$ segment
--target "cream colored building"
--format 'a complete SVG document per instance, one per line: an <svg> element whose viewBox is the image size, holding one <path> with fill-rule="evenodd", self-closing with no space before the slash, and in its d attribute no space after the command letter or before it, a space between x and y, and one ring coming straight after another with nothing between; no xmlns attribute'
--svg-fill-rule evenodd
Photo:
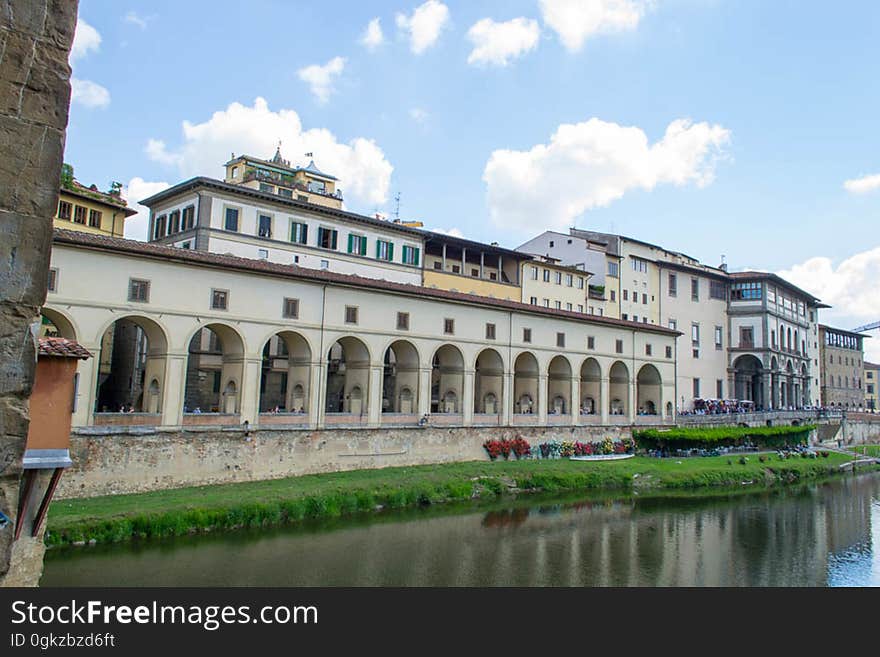
<svg viewBox="0 0 880 657"><path fill-rule="evenodd" d="M863 362L864 379L865 387L865 399L864 408L870 412L877 412L880 408L880 389L877 388L880 383L880 364L867 362Z"/></svg>
<svg viewBox="0 0 880 657"><path fill-rule="evenodd" d="M63 336L73 338L90 350L100 351L102 337L119 319L137 324L146 336L143 395L134 413L104 413L96 407L97 358L80 364L74 426L136 424L170 426L281 425L307 428L413 426L426 414L431 424L466 426L647 424L674 421L676 333L660 326L646 326L499 299L205 252L56 231L51 262L60 283L48 296L43 312ZM281 369L286 373L281 403L267 409L260 397L264 373ZM210 408L195 408L187 403L193 389L214 395ZM267 355L266 344L280 340L285 347ZM212 364L203 363L202 351L211 352Z"/></svg>
<svg viewBox="0 0 880 657"><path fill-rule="evenodd" d="M864 367L863 350L863 340L865 335L820 324L818 328L818 336L822 366L821 400L822 406L854 410L863 408L866 400L866 392L863 382Z"/></svg>
<svg viewBox="0 0 880 657"><path fill-rule="evenodd" d="M58 204L53 223L54 227L108 236L123 237L125 220L136 213L121 196L121 185L114 184L109 192L100 192L96 185L84 186L75 180L73 167L65 164L63 170Z"/></svg>
<svg viewBox="0 0 880 657"><path fill-rule="evenodd" d="M589 297L589 282L591 273L577 267L561 265L557 260L541 256L535 256L533 260L521 262L522 302L558 310L566 310L571 312L586 313L602 316L604 309L600 307L597 313L594 304L591 311L591 301Z"/></svg>

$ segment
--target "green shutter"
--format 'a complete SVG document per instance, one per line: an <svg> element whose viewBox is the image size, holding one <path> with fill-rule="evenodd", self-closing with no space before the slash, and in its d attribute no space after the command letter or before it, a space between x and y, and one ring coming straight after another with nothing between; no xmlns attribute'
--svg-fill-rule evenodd
<svg viewBox="0 0 880 657"><path fill-rule="evenodd" d="M338 249L337 248L337 243L338 231L332 229L331 234L331 248L334 250Z"/></svg>
<svg viewBox="0 0 880 657"><path fill-rule="evenodd" d="M364 255L365 256L367 252L367 240L366 236L362 236L360 239L360 255Z"/></svg>
<svg viewBox="0 0 880 657"><path fill-rule="evenodd" d="M382 241L377 239L376 244L376 257L378 260L381 256L381 247Z"/></svg>
<svg viewBox="0 0 880 657"><path fill-rule="evenodd" d="M393 261L394 245L391 241L388 244L388 258L386 258L390 261Z"/></svg>
<svg viewBox="0 0 880 657"><path fill-rule="evenodd" d="M301 235L301 240L303 244L307 244L308 242L308 225L306 224L301 224L302 228Z"/></svg>
<svg viewBox="0 0 880 657"><path fill-rule="evenodd" d="M419 248L415 248L413 249L414 253L414 260L413 264L416 266L420 266L420 250Z"/></svg>
<svg viewBox="0 0 880 657"><path fill-rule="evenodd" d="M353 243L354 243L355 236L351 234L349 234L348 239L348 251L346 251L350 254L354 253Z"/></svg>

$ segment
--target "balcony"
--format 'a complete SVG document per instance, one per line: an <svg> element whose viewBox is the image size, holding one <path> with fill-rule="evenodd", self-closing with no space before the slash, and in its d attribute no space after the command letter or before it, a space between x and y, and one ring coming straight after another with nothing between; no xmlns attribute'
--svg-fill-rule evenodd
<svg viewBox="0 0 880 657"><path fill-rule="evenodd" d="M242 177L241 184L249 182L256 181L280 186L292 190L305 193L315 194L342 201L343 197L340 190L331 193L323 190L313 184L307 185L296 181L292 176L253 169L248 169ZM289 197L276 192L277 195L287 198Z"/></svg>

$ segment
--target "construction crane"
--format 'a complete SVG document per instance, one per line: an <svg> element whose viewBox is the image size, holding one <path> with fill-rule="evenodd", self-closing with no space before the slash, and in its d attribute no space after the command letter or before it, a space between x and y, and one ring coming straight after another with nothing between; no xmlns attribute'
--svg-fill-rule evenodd
<svg viewBox="0 0 880 657"><path fill-rule="evenodd" d="M880 329L880 320L863 326L858 327L852 330L855 333L859 333L877 329Z"/></svg>

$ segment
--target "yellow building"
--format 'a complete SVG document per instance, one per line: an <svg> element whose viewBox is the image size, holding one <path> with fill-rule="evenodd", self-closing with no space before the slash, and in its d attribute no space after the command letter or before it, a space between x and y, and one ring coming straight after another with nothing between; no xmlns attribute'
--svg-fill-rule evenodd
<svg viewBox="0 0 880 657"><path fill-rule="evenodd" d="M880 384L880 364L865 362L863 363L864 371L865 393L865 409L871 412L876 412L880 411L880 390L877 389Z"/></svg>
<svg viewBox="0 0 880 657"><path fill-rule="evenodd" d="M603 307L596 308L597 296L596 290L590 290L589 280L592 273L578 267L563 265L555 258L535 255L533 260L521 262L522 302L559 310L600 315L604 315Z"/></svg>
<svg viewBox="0 0 880 657"><path fill-rule="evenodd" d="M124 237L124 222L127 217L134 215L136 211L128 207L126 201L120 196L121 185L114 182L109 192L100 192L95 184L87 188L74 179L72 166L63 164L59 200L56 214L53 227L117 237Z"/></svg>
<svg viewBox="0 0 880 657"><path fill-rule="evenodd" d="M306 167L291 166L290 162L282 157L279 146L271 160L265 160L246 155L234 156L225 164L226 172L224 183L239 185L266 193L275 194L281 197L338 209L342 209L343 196L337 185L338 178L320 171L312 159Z"/></svg>

